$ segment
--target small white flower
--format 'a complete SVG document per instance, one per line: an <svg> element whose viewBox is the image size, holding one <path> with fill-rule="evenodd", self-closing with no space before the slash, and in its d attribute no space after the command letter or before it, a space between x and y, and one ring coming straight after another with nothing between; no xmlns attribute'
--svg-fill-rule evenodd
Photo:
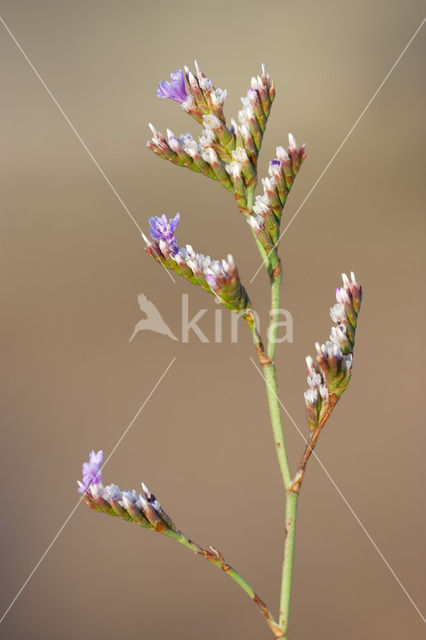
<svg viewBox="0 0 426 640"><path fill-rule="evenodd" d="M220 129L223 125L223 124L215 115L209 114L211 115L204 115L203 118L203 122L204 126L206 129L210 129L214 131Z"/></svg>
<svg viewBox="0 0 426 640"><path fill-rule="evenodd" d="M231 162L225 166L225 168L227 172L234 180L237 178L241 177L242 169L242 167L240 163L236 161Z"/></svg>
<svg viewBox="0 0 426 640"><path fill-rule="evenodd" d="M289 156L288 154L284 147L280 146L279 145L276 149L276 153L277 157L281 162L289 164L290 160Z"/></svg>
<svg viewBox="0 0 426 640"><path fill-rule="evenodd" d="M210 147L205 148L202 153L202 158L208 163L212 165L214 165L218 163L218 157L215 151Z"/></svg>
<svg viewBox="0 0 426 640"><path fill-rule="evenodd" d="M332 319L336 324L340 324L342 322L346 320L346 313L343 305L339 303L336 303L330 310L330 315Z"/></svg>
<svg viewBox="0 0 426 640"><path fill-rule="evenodd" d="M234 160L242 164L246 163L248 160L248 158L246 150L242 147L238 147L233 151L232 152L232 156Z"/></svg>
<svg viewBox="0 0 426 640"><path fill-rule="evenodd" d="M318 392L314 389L309 389L304 392L304 394L305 402L310 405L315 405L318 399Z"/></svg>
<svg viewBox="0 0 426 640"><path fill-rule="evenodd" d="M289 148L292 152L293 151L297 149L297 144L293 134L289 133L288 136L289 144Z"/></svg>
<svg viewBox="0 0 426 640"><path fill-rule="evenodd" d="M211 97L213 104L219 106L223 106L227 96L227 90L223 90L219 88L216 89L216 90L211 93Z"/></svg>
<svg viewBox="0 0 426 640"><path fill-rule="evenodd" d="M201 89L206 93L210 94L213 90L214 88L212 83L208 78L202 77L200 78L199 79L199 84Z"/></svg>

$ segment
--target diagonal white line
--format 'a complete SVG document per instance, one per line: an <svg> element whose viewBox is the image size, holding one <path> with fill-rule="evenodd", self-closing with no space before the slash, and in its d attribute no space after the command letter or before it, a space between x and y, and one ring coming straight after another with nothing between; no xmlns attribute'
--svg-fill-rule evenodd
<svg viewBox="0 0 426 640"><path fill-rule="evenodd" d="M37 570L74 514L82 501L78 500L76 504L40 558L7 608L0 619L0 624L1 624ZM158 380L133 418L109 454L102 466L102 471L140 414L167 373L177 358L173 356L173 358Z"/></svg>
<svg viewBox="0 0 426 640"><path fill-rule="evenodd" d="M320 465L325 474L336 490L340 497L351 513L360 527L367 537L387 567L388 569L415 609L420 616L423 622L426 623L426 620L418 607L387 560L378 546L375 542L358 516L320 459L314 450L312 450L312 454ZM266 380L262 372L252 357L250 359L255 367L278 401L280 405L306 444L308 445L308 442L304 435L278 396Z"/></svg>
<svg viewBox="0 0 426 640"><path fill-rule="evenodd" d="M426 18L424 18L402 51L389 70L385 77L376 90L362 111L325 167L304 199L288 223L275 244L272 250L271 250L250 280L250 285L254 280L271 254L279 244L280 241L285 234L292 223L321 180L352 133L364 115L403 56L423 26Z"/></svg>
<svg viewBox="0 0 426 640"><path fill-rule="evenodd" d="M90 150L72 123L70 119L64 111L53 94L28 56L2 17L0 15L0 21L37 77L58 109L65 120L83 147L98 170L118 200L126 212L141 234L142 234L142 229L119 194ZM169 270L162 265L167 273L174 283L176 282Z"/></svg>

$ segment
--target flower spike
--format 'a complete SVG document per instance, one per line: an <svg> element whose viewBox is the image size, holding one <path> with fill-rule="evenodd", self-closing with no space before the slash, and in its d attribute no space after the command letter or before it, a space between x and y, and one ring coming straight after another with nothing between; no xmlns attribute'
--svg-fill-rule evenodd
<svg viewBox="0 0 426 640"><path fill-rule="evenodd" d="M141 492L121 490L117 485L111 484L104 487L99 476L91 484L86 484L88 477L88 465L93 465L93 469L97 468L102 462L102 450L96 454L92 452L90 456L90 463L83 463L83 482L79 482L80 487L79 491L83 493L82 500L93 510L117 517L125 521L131 522L151 531L155 531L178 542L188 549L220 569L241 587L259 608L273 633L275 638L283 638L283 631L267 607L244 578L229 564L225 560L222 553L212 546L207 549L202 547L187 536L179 529L152 492L142 483Z"/></svg>
<svg viewBox="0 0 426 640"><path fill-rule="evenodd" d="M275 92L269 75L262 64L262 76L252 77L246 97L241 98L242 108L238 115L238 125L233 119L228 127L223 109L227 94L226 90L216 88L201 70L196 60L194 74L186 66L184 74L181 69L171 74L172 82L163 81L159 83L157 93L160 98L169 98L181 104L182 108L198 122L204 125L198 143L188 134L184 136L176 136L168 130L168 139L152 127L153 137L146 145L158 156L179 166L183 166L217 180L228 190L234 193L240 211L247 217L251 211L252 195L257 181L257 160ZM279 216L280 202L277 194L275 207ZM296 161L301 162L297 155Z"/></svg>
<svg viewBox="0 0 426 640"><path fill-rule="evenodd" d="M180 249L174 234L180 221L180 213L168 221L165 215L150 218L150 233L152 240L143 235L146 245L146 252L157 261L192 283L200 286L210 293L215 294L223 306L231 311L243 313L251 308L251 303L245 289L241 283L237 268L230 254L227 259L220 262L202 254L196 253L190 245Z"/></svg>
<svg viewBox="0 0 426 640"><path fill-rule="evenodd" d="M348 386L352 374L353 358L353 351L355 340L355 333L362 297L362 288L357 282L352 271L350 280L346 274L342 274L343 287L336 290L337 303L330 310L330 315L335 325L331 330L330 339L323 344L316 343L316 363L309 355L307 359L308 375L307 379L309 387L304 396L307 418L311 431L315 431L320 424L327 418L331 410Z"/></svg>

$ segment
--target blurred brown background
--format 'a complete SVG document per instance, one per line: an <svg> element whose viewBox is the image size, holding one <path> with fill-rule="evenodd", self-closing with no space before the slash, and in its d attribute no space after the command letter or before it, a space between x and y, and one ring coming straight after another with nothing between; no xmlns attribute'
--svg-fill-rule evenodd
<svg viewBox="0 0 426 640"><path fill-rule="evenodd" d="M248 359L252 353L249 337L242 331L239 344L229 344L229 316L224 315L224 344L201 344L194 334L187 345L147 331L128 341L140 314L136 295L142 291L156 303L175 333L180 334L181 293L190 293L190 312L209 307L199 326L212 340L215 304L203 292L179 280L175 285L145 253L139 233L4 28L1 26L1 240L3 369L1 451L1 613L6 609L76 503L76 480L91 448L111 450L174 356L176 361L106 466L104 480L134 489L144 480L184 530L202 544L215 544L276 612L282 556L283 496L267 415L263 382ZM234 116L251 78L265 61L278 89L261 158L261 174L290 130L310 153L286 207L289 220L422 20L423 2L226 2L29 2L0 1L2 16L143 229L150 215L182 213L178 239L219 258L232 250L247 286L260 260L230 195L213 182L162 161L145 149L149 120L162 130L198 133L197 126L173 103L155 98L156 83L196 57L217 86L228 89L227 113ZM322 436L317 454L419 607L425 607L424 572L424 345L424 81L425 33L422 29L281 242L286 275L283 304L294 316L294 343L280 345L277 358L281 399L304 433L305 356L329 335L328 311L342 270L354 270L365 288L352 384ZM256 608L230 580L173 542L80 506L0 626L0 638L68 639L105 638L264 640L271 636ZM290 639L423 639L423 622L315 460L311 461L300 504ZM268 283L263 271L248 289L264 320L268 301ZM295 466L304 444L289 420L285 420L292 462Z"/></svg>

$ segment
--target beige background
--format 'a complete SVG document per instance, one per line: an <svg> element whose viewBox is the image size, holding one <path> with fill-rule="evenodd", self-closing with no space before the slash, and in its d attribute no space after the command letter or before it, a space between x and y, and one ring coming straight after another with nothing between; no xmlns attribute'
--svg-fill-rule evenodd
<svg viewBox="0 0 426 640"><path fill-rule="evenodd" d="M1 148L2 397L1 462L1 612L6 609L76 503L81 464L92 448L111 450L173 357L176 361L106 466L105 480L130 489L144 479L181 527L201 543L217 545L276 611L282 550L283 498L268 421L262 380L250 362L251 345L245 332L236 346L229 343L229 316L224 316L225 344L201 344L194 335L188 345L148 332L128 341L140 314L136 297L141 290L156 303L174 331L179 334L181 293L189 292L191 310L210 309L199 325L212 339L215 304L204 293L179 280L175 285L145 253L137 230L5 30L1 27ZM265 61L277 85L277 96L262 152L261 173L290 130L308 145L309 155L288 202L286 220L292 216L422 20L422 2L216 2L29 2L0 1L3 17L142 227L150 215L182 213L178 239L219 258L232 250L246 285L260 262L247 229L227 192L211 181L163 162L144 149L150 120L161 129L198 133L197 126L173 103L155 98L156 83L196 57L217 85L229 90L227 114L235 114L250 77ZM327 427L317 451L335 481L419 607L424 608L424 369L424 82L425 32L423 28L286 234L281 249L286 273L284 304L294 317L294 343L281 345L277 358L281 399L304 432L305 356L329 334L328 312L342 270L354 269L365 289L352 384ZM270 634L253 603L226 577L169 540L79 507L0 627L0 638L21 639L133 638L190 640L267 639ZM425 637L421 619L317 463L312 460L301 497L290 639L415 640ZM267 280L263 271L248 290L264 319L268 298ZM304 444L289 420L285 420L292 463L296 464Z"/></svg>

